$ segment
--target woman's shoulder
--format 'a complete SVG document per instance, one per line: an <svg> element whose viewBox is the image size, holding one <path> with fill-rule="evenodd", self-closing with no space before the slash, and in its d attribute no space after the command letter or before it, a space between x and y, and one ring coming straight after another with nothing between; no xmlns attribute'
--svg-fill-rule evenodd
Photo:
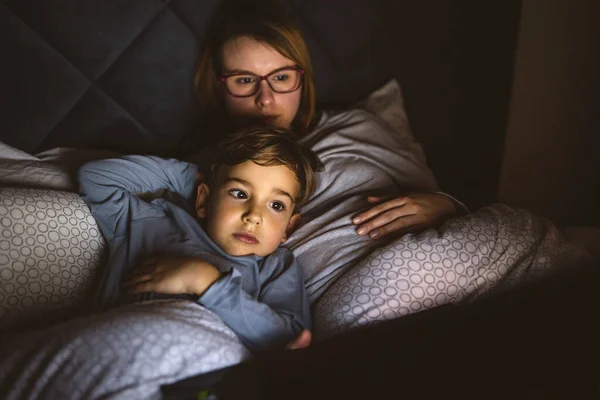
<svg viewBox="0 0 600 400"><path fill-rule="evenodd" d="M315 127L315 130L325 128L334 125L338 125L362 123L380 123L379 119L373 114L363 109L357 108L351 108L343 110L322 110L319 121Z"/></svg>
<svg viewBox="0 0 600 400"><path fill-rule="evenodd" d="M319 122L307 137L306 142L312 145L319 143L334 141L350 142L360 142L364 144L368 143L373 146L390 146L392 141L395 147L400 146L399 139L385 122L373 114L365 110L356 108L339 111L337 110L330 110L322 111Z"/></svg>

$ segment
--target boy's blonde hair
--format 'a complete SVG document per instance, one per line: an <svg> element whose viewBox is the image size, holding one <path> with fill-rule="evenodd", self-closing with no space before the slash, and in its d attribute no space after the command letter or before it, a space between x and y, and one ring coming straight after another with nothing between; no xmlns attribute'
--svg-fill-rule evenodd
<svg viewBox="0 0 600 400"><path fill-rule="evenodd" d="M316 154L309 148L299 143L293 133L289 129L269 126L261 126L242 129L228 136L218 144L210 166L211 182L214 184L218 168L222 166L231 166L250 161L262 166L273 166L284 165L294 172L299 183L300 190L295 201L296 206L305 203L314 192L316 185L316 172L321 168L321 164Z"/></svg>
<svg viewBox="0 0 600 400"><path fill-rule="evenodd" d="M222 91L220 78L223 72L222 56L225 43L233 39L243 36L248 36L260 42L270 46L285 57L293 61L304 70L303 79L301 88L302 92L300 104L292 126L295 131L302 134L306 132L313 121L315 113L315 92L312 66L307 46L299 30L280 8L270 3L249 2L244 6L238 2L223 0L221 6L216 12L206 38L203 51L196 71L194 83L198 100L206 113L215 114L224 113L224 106L221 95Z"/></svg>

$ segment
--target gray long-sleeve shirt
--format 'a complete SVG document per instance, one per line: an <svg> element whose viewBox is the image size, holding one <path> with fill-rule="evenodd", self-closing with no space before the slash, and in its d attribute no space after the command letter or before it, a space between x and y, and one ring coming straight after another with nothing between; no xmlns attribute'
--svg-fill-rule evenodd
<svg viewBox="0 0 600 400"><path fill-rule="evenodd" d="M290 341L311 326L310 311L300 266L289 250L281 247L267 257L252 255L240 257L228 255L211 240L192 214L191 202L195 188L196 166L186 162L149 156L127 156L122 158L88 162L79 171L80 190L109 245L110 252L109 259L95 303L102 308L112 305L121 294L120 286L123 276L141 264L148 257L173 255L198 257L214 265L223 275L200 296L198 302L218 315L227 325L231 327L250 350L258 351ZM148 199L150 193L154 199Z"/></svg>

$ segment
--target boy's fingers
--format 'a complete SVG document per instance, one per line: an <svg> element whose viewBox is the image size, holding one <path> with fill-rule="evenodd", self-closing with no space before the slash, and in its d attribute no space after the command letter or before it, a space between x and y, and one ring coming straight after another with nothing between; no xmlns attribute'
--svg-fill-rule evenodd
<svg viewBox="0 0 600 400"><path fill-rule="evenodd" d="M138 293L151 292L155 291L155 287L156 285L151 281L145 281L135 284L134 286L130 287L129 291L133 293Z"/></svg>
<svg viewBox="0 0 600 400"><path fill-rule="evenodd" d="M380 196L368 196L367 199L368 202L371 203L376 203L381 201L384 200L384 197Z"/></svg>
<svg viewBox="0 0 600 400"><path fill-rule="evenodd" d="M300 336L299 336L286 346L287 349L292 350L297 349L304 348L309 346L312 340L312 335L310 331L306 329L301 332Z"/></svg>
<svg viewBox="0 0 600 400"><path fill-rule="evenodd" d="M138 276L152 274L158 268L154 265L148 265L146 266L141 266L135 269L130 275L131 276Z"/></svg>
<svg viewBox="0 0 600 400"><path fill-rule="evenodd" d="M154 274L160 272L164 269L162 265L154 264L148 264L146 265L142 264L141 266L137 268L126 276L126 278L132 278L132 277L145 275Z"/></svg>
<svg viewBox="0 0 600 400"><path fill-rule="evenodd" d="M138 283L143 282L150 281L154 278L152 274L137 274L128 277L124 280L122 284L125 286L132 286Z"/></svg>

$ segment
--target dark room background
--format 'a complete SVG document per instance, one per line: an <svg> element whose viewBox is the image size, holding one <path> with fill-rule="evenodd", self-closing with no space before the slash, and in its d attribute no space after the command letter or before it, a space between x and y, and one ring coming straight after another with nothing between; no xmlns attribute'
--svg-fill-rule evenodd
<svg viewBox="0 0 600 400"><path fill-rule="evenodd" d="M505 146L497 198L502 202L522 207L569 225L600 226L600 22L600 2L596 0L522 0L522 4Z"/></svg>

